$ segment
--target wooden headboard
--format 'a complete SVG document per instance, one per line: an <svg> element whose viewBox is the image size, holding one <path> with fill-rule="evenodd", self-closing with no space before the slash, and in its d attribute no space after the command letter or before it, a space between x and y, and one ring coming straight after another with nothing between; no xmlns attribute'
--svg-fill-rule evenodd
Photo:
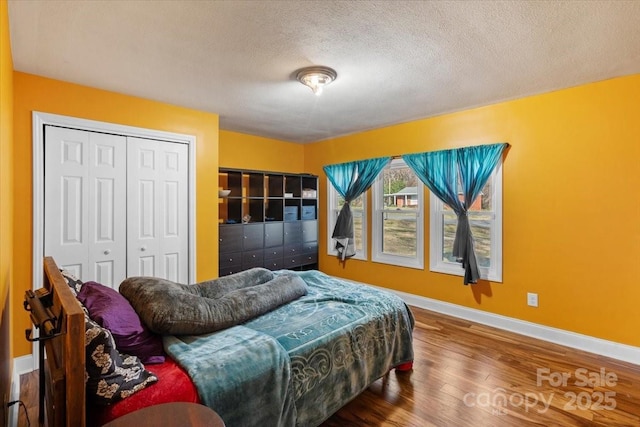
<svg viewBox="0 0 640 427"><path fill-rule="evenodd" d="M84 380L85 372L85 322L83 310L67 284L53 258L44 257L44 268L43 287L50 293L52 300L51 310L62 322L59 336L45 341L46 360L45 365L45 403L48 427L85 427L85 384Z"/></svg>

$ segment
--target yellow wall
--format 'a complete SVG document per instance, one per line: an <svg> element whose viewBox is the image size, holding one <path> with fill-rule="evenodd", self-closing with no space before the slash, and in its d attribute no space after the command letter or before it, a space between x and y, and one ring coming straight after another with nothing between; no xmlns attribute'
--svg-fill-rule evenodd
<svg viewBox="0 0 640 427"><path fill-rule="evenodd" d="M315 143L302 145L226 131L219 132L217 115L20 73L6 76L12 61L4 46L8 33L3 28L2 61L2 169L0 185L2 192L2 230L11 229L11 206L14 214L14 278L10 279L11 249L2 238L1 292L6 293L13 279L13 307L21 307L21 296L31 285L31 110L195 135L197 139L197 279L202 280L217 276L217 202L209 194L216 185L218 166L287 172L305 172L320 175L320 235L326 235L326 185L322 165L357 159L505 141L511 144L504 166L504 282L464 286L460 277L349 259L344 269L327 253L326 239L320 238L320 268L328 273L423 296L639 347L637 327L640 323L640 289L633 280L640 275L640 202L634 189L640 187L640 129L637 102L640 97L640 75L620 78ZM31 351L21 333L28 325L28 318L17 311L14 321L14 357ZM526 292L538 292L540 308L526 307ZM11 196L11 172L5 170L13 158L15 200ZM6 21L6 2L2 2L2 19ZM16 140L12 150L10 142L12 131ZM424 219L428 236L428 214ZM428 261L428 244L424 254Z"/></svg>
<svg viewBox="0 0 640 427"><path fill-rule="evenodd" d="M196 256L197 281L217 277L218 264L217 249L218 231L217 224L218 208L215 197L211 197L211 188L216 189L218 162L218 115L59 81L22 73L14 72L15 192L21 196L16 198L14 205L15 220L14 237L14 272L13 305L18 308L25 290L31 288L32 234L31 200L32 196L32 145L31 116L32 110L87 119L193 135L197 138L196 149ZM27 314L16 313L14 321L14 345L16 356L30 353L31 348L23 338L23 330L30 326Z"/></svg>
<svg viewBox="0 0 640 427"><path fill-rule="evenodd" d="M327 255L326 239L320 239L320 268L328 273L439 300L630 345L640 346L639 324L640 276L640 140L640 75L629 76L371 131L304 146L305 171L321 175L320 235L326 234L326 179L321 169L323 165L371 157L426 151L505 141L511 144L503 168L504 195L503 282L463 286L462 277L428 272L428 243L424 246L427 267L424 271L350 259L343 269L334 257ZM527 307L526 292L539 293L539 308ZM424 225L428 242L428 209Z"/></svg>
<svg viewBox="0 0 640 427"><path fill-rule="evenodd" d="M292 173L300 173L304 164L304 145L234 132L220 130L219 159L220 167Z"/></svg>
<svg viewBox="0 0 640 427"><path fill-rule="evenodd" d="M7 1L1 0L0 5L0 320L2 317L5 304L11 293L13 250L12 246L13 236L13 129L13 68L9 35ZM10 309L9 320L12 314Z"/></svg>

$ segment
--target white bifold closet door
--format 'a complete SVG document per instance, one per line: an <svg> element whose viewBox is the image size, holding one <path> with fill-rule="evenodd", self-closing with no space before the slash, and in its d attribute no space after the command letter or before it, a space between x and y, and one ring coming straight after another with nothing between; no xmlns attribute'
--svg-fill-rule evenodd
<svg viewBox="0 0 640 427"><path fill-rule="evenodd" d="M45 127L45 184L44 243L45 255L53 256L57 263L85 281L93 280L116 289L126 277L141 275L155 276L186 283L188 278L188 150L185 144L145 139L50 126Z"/></svg>
<svg viewBox="0 0 640 427"><path fill-rule="evenodd" d="M126 137L48 126L45 131L45 150L44 197L45 255L53 256L59 266L65 268L83 280L94 280L109 286L117 285L126 275L126 164Z"/></svg>
<svg viewBox="0 0 640 427"><path fill-rule="evenodd" d="M129 276L155 276L186 284L188 280L188 224L187 220L188 206L188 150L187 145L139 138L128 138L129 157L128 164L127 216L128 238L127 263Z"/></svg>

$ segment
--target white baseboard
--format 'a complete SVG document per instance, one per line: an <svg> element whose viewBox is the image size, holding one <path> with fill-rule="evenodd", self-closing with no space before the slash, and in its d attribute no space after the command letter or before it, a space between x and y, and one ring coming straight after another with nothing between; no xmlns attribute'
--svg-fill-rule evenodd
<svg viewBox="0 0 640 427"><path fill-rule="evenodd" d="M11 386L11 394L10 401L16 401L20 399L20 376L26 373L31 373L34 369L34 360L32 355L25 355L13 359L12 381ZM9 410L9 427L17 427L20 407L20 404L14 404Z"/></svg>
<svg viewBox="0 0 640 427"><path fill-rule="evenodd" d="M32 355L26 355L24 356L16 357L13 361L13 372L19 376L24 374L29 373L38 368L34 367L34 359Z"/></svg>
<svg viewBox="0 0 640 427"><path fill-rule="evenodd" d="M15 362L14 358L14 366L12 376L10 394L9 401L16 401L20 399L20 375L16 369ZM18 423L18 419L20 406L19 404L15 404L9 408L8 427L17 427Z"/></svg>
<svg viewBox="0 0 640 427"><path fill-rule="evenodd" d="M401 297L407 304L444 314L505 330L546 341L631 363L640 366L640 348L628 345L605 340L560 329L512 318L454 304L385 288L381 288L394 293Z"/></svg>

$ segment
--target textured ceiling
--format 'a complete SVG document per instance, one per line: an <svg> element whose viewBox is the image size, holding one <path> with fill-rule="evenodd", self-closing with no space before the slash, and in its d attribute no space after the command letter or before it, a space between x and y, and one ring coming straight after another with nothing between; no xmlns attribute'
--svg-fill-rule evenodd
<svg viewBox="0 0 640 427"><path fill-rule="evenodd" d="M628 74L640 73L640 1L204 1L67 1L9 0L9 13L13 63L16 70L220 114L220 128L300 143L319 140ZM297 68L322 64L336 69L339 77L318 98L292 77Z"/></svg>

